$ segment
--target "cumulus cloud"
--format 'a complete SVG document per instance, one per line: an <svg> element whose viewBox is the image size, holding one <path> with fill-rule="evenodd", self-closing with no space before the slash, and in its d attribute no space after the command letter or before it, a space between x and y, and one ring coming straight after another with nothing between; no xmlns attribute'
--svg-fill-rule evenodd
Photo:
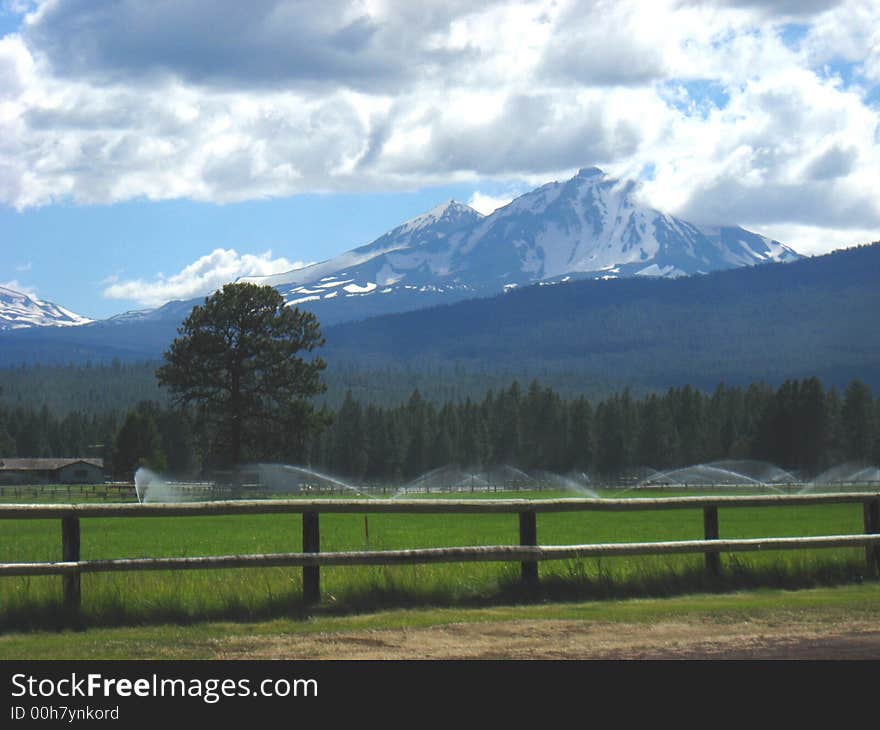
<svg viewBox="0 0 880 730"><path fill-rule="evenodd" d="M841 90L833 80L822 79L802 69L786 69L733 90L728 105L709 114L709 125L698 118L683 119L657 147L667 150L664 161L657 163L655 178L646 184L644 194L664 207L698 222L735 223L752 227L780 223L824 227L832 230L880 228L880 205L872 191L880 165L880 147L876 144L877 120L874 111L866 107L857 93Z"/></svg>
<svg viewBox="0 0 880 730"><path fill-rule="evenodd" d="M168 276L160 274L150 282L142 279L122 280L115 276L106 282L111 284L103 292L104 298L130 300L146 306L157 306L170 300L183 300L208 295L228 283L245 276L264 276L281 273L306 266L304 262L292 262L282 257L273 258L271 251L260 254L239 254L236 250L218 248L185 267L178 273Z"/></svg>
<svg viewBox="0 0 880 730"><path fill-rule="evenodd" d="M660 0L648 4L631 0L320 0L258 0L249 4L224 3L222 14L195 0L164 2L54 0L32 6L20 33L0 38L0 203L21 209L61 202L103 204L134 199L187 198L221 203L310 192L397 190L469 181L478 189L558 179L582 166L600 165L613 174L638 176L645 168L655 171L641 193L656 208L705 220L760 226L783 224L833 232L870 230L878 224L878 204L868 193L880 187L880 149L874 85L880 82L880 6L871 0ZM786 34L796 26L798 42Z"/></svg>
<svg viewBox="0 0 880 730"><path fill-rule="evenodd" d="M880 83L880 5L872 2L860 2L851 0L838 12L833 14L827 13L817 18L810 25L803 42L804 52L812 66L817 66L838 60L845 60L855 64L855 71L863 76L870 85Z"/></svg>
<svg viewBox="0 0 880 730"><path fill-rule="evenodd" d="M652 4L639 4L624 0L589 0L572 3L558 22L571 30L547 46L540 72L548 78L591 86L640 85L666 77L669 71L664 51L664 39L653 22Z"/></svg>
<svg viewBox="0 0 880 730"><path fill-rule="evenodd" d="M453 18L468 15L493 2L445 3L438 0L417 3L395 1L374 3L346 0L259 0L247 3L205 3L199 0L152 3L124 0L96 4L90 0L67 0L45 4L31 16L25 33L30 43L39 49L57 75L111 82L120 80L150 83L154 78L171 76L197 84L244 88L285 86L292 84L370 89L397 88L422 74L462 61L460 52L454 56L436 36L444 33Z"/></svg>
<svg viewBox="0 0 880 730"><path fill-rule="evenodd" d="M388 175L403 176L430 174L509 177L522 176L539 177L579 167L575 162L607 164L626 158L636 152L644 137L643 125L628 112L636 104L665 114L665 109L653 93L645 90L618 89L608 95L598 90L572 90L565 95L539 91L510 94L498 93L479 103L469 92L452 92L440 98L426 95L420 103L404 111L385 140L380 158L374 164L374 168Z"/></svg>

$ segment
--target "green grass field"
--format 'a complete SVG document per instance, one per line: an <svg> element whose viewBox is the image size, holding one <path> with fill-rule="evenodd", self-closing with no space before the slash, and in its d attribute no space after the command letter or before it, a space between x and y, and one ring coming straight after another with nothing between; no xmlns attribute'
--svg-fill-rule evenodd
<svg viewBox="0 0 880 730"><path fill-rule="evenodd" d="M722 556L723 576L719 582L704 575L702 556L631 557L541 563L542 597L556 600L673 594L757 586L787 587L858 582L865 574L864 549L828 549L811 551L749 553ZM184 623L215 619L255 619L306 613L301 600L301 570L274 567L269 569L91 574L82 577L82 621L87 625L119 625L171 621ZM165 518L86 518L81 521L81 559L219 555L299 551L303 542L299 515ZM322 568L323 603L309 612L342 613L412 605L483 605L526 598L518 580L519 564L475 563L385 567ZM322 551L517 544L518 524L516 515L369 515L327 515L321 515L321 547ZM698 510L621 512L587 512L538 515L538 540L541 545L702 539L702 512ZM719 515L721 538L846 534L863 532L861 505L843 505L721 509ZM0 578L0 628L33 629L62 625L66 619L61 608L60 577ZM56 520L0 520L0 563L60 560L60 522ZM545 492L490 493L489 497L546 498L573 495Z"/></svg>
<svg viewBox="0 0 880 730"><path fill-rule="evenodd" d="M481 607L441 607L397 608L358 614L312 616L306 621L292 616L245 622L204 621L187 625L154 623L149 625L93 627L86 631L51 631L5 632L0 635L0 660L101 660L210 659L223 658L223 650L230 645L291 644L297 637L326 636L340 632L401 631L468 623L491 624L507 621L538 621L569 620L602 624L610 631L628 632L629 628L666 622L685 622L694 625L697 636L712 635L713 628L758 621L769 627L799 624L821 631L851 622L876 623L880 620L880 582L792 591L772 589L653 598L504 605Z"/></svg>

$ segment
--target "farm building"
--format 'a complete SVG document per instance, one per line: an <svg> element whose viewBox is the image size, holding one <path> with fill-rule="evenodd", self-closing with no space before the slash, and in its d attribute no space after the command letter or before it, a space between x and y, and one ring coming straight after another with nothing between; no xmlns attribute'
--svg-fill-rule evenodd
<svg viewBox="0 0 880 730"><path fill-rule="evenodd" d="M92 484L104 482L103 460L91 458L86 459L70 458L0 458L0 484L8 485L53 483L58 484Z"/></svg>

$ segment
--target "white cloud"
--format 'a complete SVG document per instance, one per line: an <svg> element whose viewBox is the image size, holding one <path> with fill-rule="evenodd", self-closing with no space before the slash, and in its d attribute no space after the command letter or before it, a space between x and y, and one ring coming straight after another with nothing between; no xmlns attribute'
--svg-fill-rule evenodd
<svg viewBox="0 0 880 730"><path fill-rule="evenodd" d="M20 33L0 38L0 202L20 209L63 201L85 204L178 198L224 202L316 192L414 189L432 185L473 182L477 204L492 204L480 189L560 178L582 166L599 165L620 176L655 170L642 193L655 207L693 216L756 226L787 224L828 231L827 240L839 240L841 231L871 231L878 223L878 204L868 194L880 186L880 135L869 86L880 79L880 7L874 1L664 0L648 3L625 0L347 1L303 3L265 0L206 22L199 2L94 4L88 0L55 0L37 5ZM791 21L807 28L799 43L786 43L784 30ZM835 79L828 65L842 63L852 79Z"/></svg>
<svg viewBox="0 0 880 730"><path fill-rule="evenodd" d="M506 195L496 196L483 193L476 190L467 202L467 205L485 215L490 214L499 208L504 206L511 202L515 196L511 195Z"/></svg>
<svg viewBox="0 0 880 730"><path fill-rule="evenodd" d="M103 292L104 298L130 300L146 306L157 306L172 300L183 300L207 295L240 277L251 276L264 276L281 273L306 266L304 262L292 262L282 257L273 258L271 251L260 254L240 254L233 249L218 248L185 267L178 273L168 276L159 273L151 282L142 279L123 280L115 276L106 282L111 284Z"/></svg>
<svg viewBox="0 0 880 730"><path fill-rule="evenodd" d="M560 19L560 24L571 28L552 43L548 43L541 64L541 72L549 77L589 86L643 85L668 76L668 54L663 51L669 35L657 33L657 14L663 15L665 10L660 3L600 2L588 1L571 3Z"/></svg>
<svg viewBox="0 0 880 730"><path fill-rule="evenodd" d="M642 164L658 159L655 178L644 185L643 194L658 207L700 222L735 223L749 227L779 224L825 228L832 231L880 229L880 203L872 191L880 180L880 146L876 143L877 113L865 106L857 93L840 88L833 79L821 79L806 70L792 67L777 71L732 90L726 108L714 110L707 118L681 116L663 137L650 145L651 159L645 154Z"/></svg>
<svg viewBox="0 0 880 730"><path fill-rule="evenodd" d="M804 52L812 64L819 65L838 59L844 59L859 65L859 70L871 83L880 83L880 6L875 2L864 2L857 0L849 0L838 12L824 14L818 17L811 26L804 40Z"/></svg>
<svg viewBox="0 0 880 730"><path fill-rule="evenodd" d="M822 254L834 249L845 248L858 243L868 243L880 241L880 229L851 229L837 230L813 226L786 224L776 224L764 226L753 226L754 231L775 240L784 241L791 247L801 254L809 256Z"/></svg>

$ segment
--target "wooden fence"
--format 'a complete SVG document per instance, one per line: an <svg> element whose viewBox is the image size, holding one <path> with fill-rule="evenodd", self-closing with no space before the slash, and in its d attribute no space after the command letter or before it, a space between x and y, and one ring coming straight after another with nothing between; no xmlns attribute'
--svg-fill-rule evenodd
<svg viewBox="0 0 880 730"><path fill-rule="evenodd" d="M60 503L74 499L86 499L90 501L136 501L137 497L133 483L119 482L106 482L98 484L32 484L0 485L0 500L13 499L19 500L26 499L53 500Z"/></svg>
<svg viewBox="0 0 880 730"><path fill-rule="evenodd" d="M320 600L320 570L321 566L389 565L461 562L520 562L522 580L530 587L537 587L539 561L607 556L704 553L706 570L716 577L721 572L720 553L846 547L865 547L868 574L876 577L880 563L880 492L833 494L727 496L616 499L482 500L423 499L411 500L356 499L234 501L173 504L64 504L0 505L0 519L61 519L61 562L0 563L0 576L61 575L66 609L76 613L81 605L81 574L118 571L206 569L264 567L302 567L304 601L311 604ZM302 514L302 552L290 553L156 558L82 560L80 554L80 519L97 518L215 516L249 514ZM404 550L320 552L320 513L372 514L509 514L519 516L519 545L424 548ZM537 514L589 511L633 511L702 509L704 533L703 540L546 546L538 544ZM720 539L718 510L728 508L821 505L861 502L864 516L864 534L738 539Z"/></svg>

